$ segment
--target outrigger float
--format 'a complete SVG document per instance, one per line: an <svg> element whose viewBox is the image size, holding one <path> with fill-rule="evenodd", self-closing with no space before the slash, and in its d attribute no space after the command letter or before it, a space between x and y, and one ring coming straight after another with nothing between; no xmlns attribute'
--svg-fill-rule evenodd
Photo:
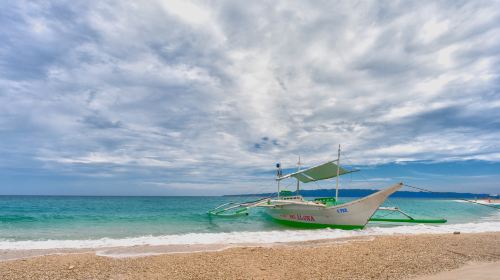
<svg viewBox="0 0 500 280"><path fill-rule="evenodd" d="M277 171L276 179L278 187L277 198L268 197L253 201L238 203L234 202L223 204L209 211L208 215L222 217L235 217L249 215L249 209L256 207L265 208L268 214L278 222L291 226L304 227L326 227L344 229L363 229L368 222L428 223L445 223L446 219L417 219L396 207L381 207L385 200L392 194L405 185L402 183L398 183L365 197L348 202L342 202L338 200L339 176L354 172L359 170L347 170L340 166L340 145L337 159L307 169L301 170L299 161L297 171L283 176L280 164L276 165ZM329 179L336 178L336 186L335 197L329 197L317 198L311 201L305 199L299 195L300 183L307 183ZM280 181L294 177L298 181L295 195L290 191L280 191ZM374 214L378 211L389 212L387 214L398 213L398 218L375 217Z"/></svg>

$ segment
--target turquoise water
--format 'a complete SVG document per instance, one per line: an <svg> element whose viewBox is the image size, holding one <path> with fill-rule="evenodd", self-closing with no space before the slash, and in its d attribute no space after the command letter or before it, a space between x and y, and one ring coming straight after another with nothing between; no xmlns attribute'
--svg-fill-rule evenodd
<svg viewBox="0 0 500 280"><path fill-rule="evenodd" d="M0 196L0 242L4 241L9 242L35 240L92 240L106 238L118 239L148 236L180 235L194 233L262 232L291 230L291 228L274 223L262 209L252 209L250 216L235 218L221 218L207 216L206 211L226 202L251 200L256 198L248 197L82 197L48 196ZM497 210L482 206L449 200L415 199L395 198L387 201L385 206L396 206L418 217L444 217L452 224L476 223L479 228L482 222L499 222L500 218ZM399 225L390 224L370 223L368 227L394 227Z"/></svg>

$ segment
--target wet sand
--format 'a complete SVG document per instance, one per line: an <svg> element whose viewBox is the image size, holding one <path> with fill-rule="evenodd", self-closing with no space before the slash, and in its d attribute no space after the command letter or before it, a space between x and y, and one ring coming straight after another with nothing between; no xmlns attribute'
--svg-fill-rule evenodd
<svg viewBox="0 0 500 280"><path fill-rule="evenodd" d="M199 248L195 246L188 250L180 251L212 250L205 252L194 252L170 254L164 254L168 248L142 246L138 248L109 248L97 251L76 251L66 250L55 255L38 256L0 262L0 279L7 279L416 279L426 279L438 273L452 273L454 269L472 268L471 277L482 279L491 274L500 275L500 267L493 262L500 262L500 232L495 233L385 236L346 240L328 240L283 244L276 244L272 246L253 246L227 248L223 246L211 248ZM3 252L1 254L14 256L16 252ZM151 256L131 257L147 254L157 254Z"/></svg>
<svg viewBox="0 0 500 280"><path fill-rule="evenodd" d="M493 280L497 280L500 279L500 262L495 262L491 263L471 263L459 268L454 270L441 272L433 275L419 277L412 280L445 280L468 279Z"/></svg>

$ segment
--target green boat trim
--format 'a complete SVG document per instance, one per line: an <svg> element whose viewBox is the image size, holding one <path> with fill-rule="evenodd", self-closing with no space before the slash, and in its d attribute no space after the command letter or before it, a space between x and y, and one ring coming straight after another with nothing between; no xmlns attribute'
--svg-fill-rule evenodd
<svg viewBox="0 0 500 280"><path fill-rule="evenodd" d="M378 211L379 210L384 211L388 211L391 213L399 213L399 214L404 216L405 217L393 218L385 217L389 214L384 215L386 216L379 217L381 216L372 216L369 220L369 221L376 222L386 222L409 223L429 223L433 224L442 223L446 223L447 221L446 219L442 218L431 218L433 217L425 218L415 218L411 215L407 213L396 207L379 207Z"/></svg>
<svg viewBox="0 0 500 280"><path fill-rule="evenodd" d="M223 209L224 210L214 211L209 211L208 214L211 215L222 217L231 217L244 216L249 215L247 207L242 207L242 208L235 210L231 211Z"/></svg>
<svg viewBox="0 0 500 280"><path fill-rule="evenodd" d="M353 230L357 230L365 228L363 227L365 226L353 225L344 225L322 224L308 223L296 221L283 220L274 218L271 218L275 221L283 225L299 228L307 228L311 229L318 228L330 228L334 229Z"/></svg>
<svg viewBox="0 0 500 280"><path fill-rule="evenodd" d="M388 218L370 218L369 221L374 222L393 222L412 223L445 223L448 221L445 219L404 219L392 218L394 219Z"/></svg>
<svg viewBox="0 0 500 280"><path fill-rule="evenodd" d="M279 196L281 197L285 197L294 196L295 194L294 192L287 190L282 190L279 192Z"/></svg>
<svg viewBox="0 0 500 280"><path fill-rule="evenodd" d="M320 198L315 198L314 201L322 202L323 203L332 202L336 202L336 199L333 197L318 197Z"/></svg>
<svg viewBox="0 0 500 280"><path fill-rule="evenodd" d="M328 207L341 205L345 203L344 201L339 201L337 200L333 197L319 197L321 198L316 198L312 201L317 202L318 202L323 204Z"/></svg>

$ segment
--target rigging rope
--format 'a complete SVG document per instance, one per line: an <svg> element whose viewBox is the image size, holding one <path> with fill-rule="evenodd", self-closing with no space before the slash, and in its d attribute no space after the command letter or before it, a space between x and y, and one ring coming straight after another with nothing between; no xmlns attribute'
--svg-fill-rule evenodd
<svg viewBox="0 0 500 280"><path fill-rule="evenodd" d="M457 200L460 200L488 207L499 210L500 208L500 207L499 207L492 205L483 204L478 202L466 199L457 198ZM433 193L438 193L436 192L430 191L430 190L418 187L412 186L407 184L403 184L404 186L422 191ZM368 181L368 178L362 174L360 174L364 179ZM348 157L344 155L344 159ZM386 200L389 201L389 199ZM351 175L352 177L352 172Z"/></svg>
<svg viewBox="0 0 500 280"><path fill-rule="evenodd" d="M457 198L457 200L461 200L472 203L488 207L493 208L499 210L500 208L492 205L483 204L472 200ZM433 193L437 193L423 188L413 186L405 184L403 184L404 186L415 189L423 191Z"/></svg>

